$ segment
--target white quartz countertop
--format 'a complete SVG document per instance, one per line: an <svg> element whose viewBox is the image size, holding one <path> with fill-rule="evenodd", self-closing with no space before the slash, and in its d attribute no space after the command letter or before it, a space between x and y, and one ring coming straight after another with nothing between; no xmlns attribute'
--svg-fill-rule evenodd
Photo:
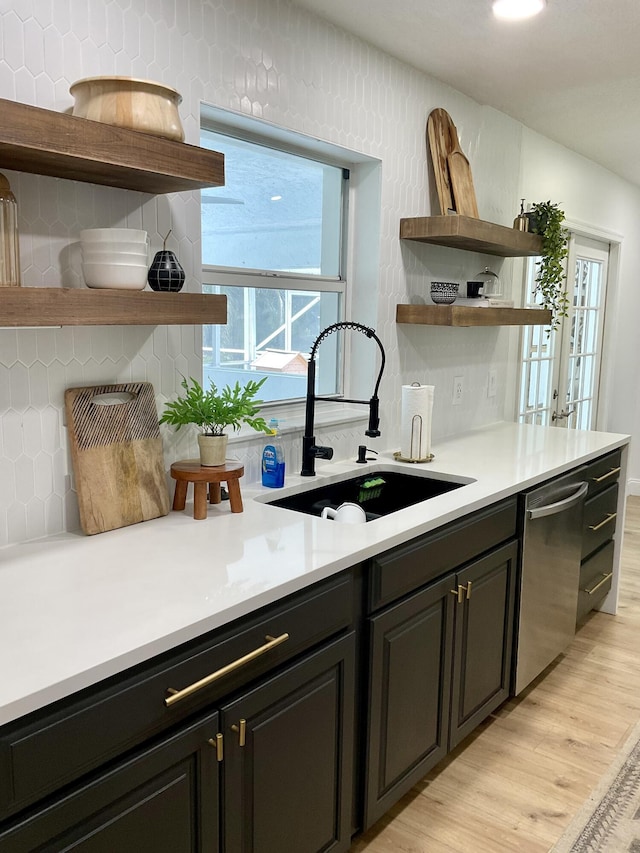
<svg viewBox="0 0 640 853"><path fill-rule="evenodd" d="M289 460L285 489L273 490L241 483L245 512L232 515L227 502L210 507L207 520L194 521L190 502L184 512L93 536L66 534L3 549L0 558L0 724L6 723L220 626L380 552L515 493L629 442L625 435L501 423L436 443L433 463L413 466L394 461L392 454L380 454L376 463L317 462L315 479L298 477L299 460ZM465 486L364 525L346 525L263 504L262 500L279 498L297 486L316 487L328 478L350 472L360 474L385 468L472 480Z"/></svg>

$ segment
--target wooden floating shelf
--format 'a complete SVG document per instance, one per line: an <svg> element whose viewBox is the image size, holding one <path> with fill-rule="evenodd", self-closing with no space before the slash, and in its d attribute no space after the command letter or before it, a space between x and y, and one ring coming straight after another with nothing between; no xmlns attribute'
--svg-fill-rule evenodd
<svg viewBox="0 0 640 853"><path fill-rule="evenodd" d="M217 152L147 134L7 100L0 99L1 124L0 129L0 167L21 171L157 194L185 191L224 185L224 156Z"/></svg>
<svg viewBox="0 0 640 853"><path fill-rule="evenodd" d="M542 251L542 241L540 236L462 215L403 218L400 222L400 238L503 257L520 257L541 255Z"/></svg>
<svg viewBox="0 0 640 853"><path fill-rule="evenodd" d="M32 327L98 325L178 325L223 324L227 323L227 301L224 295L192 293L169 293L145 291L23 287L0 288L0 327Z"/></svg>
<svg viewBox="0 0 640 853"><path fill-rule="evenodd" d="M426 305L398 304L396 308L396 323L463 327L482 326L527 325L550 325L551 319L551 311L544 309L492 308L471 307L450 305Z"/></svg>

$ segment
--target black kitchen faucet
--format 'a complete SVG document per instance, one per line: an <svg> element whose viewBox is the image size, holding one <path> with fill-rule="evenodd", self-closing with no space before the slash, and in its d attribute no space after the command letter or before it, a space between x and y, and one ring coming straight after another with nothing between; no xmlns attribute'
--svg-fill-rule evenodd
<svg viewBox="0 0 640 853"><path fill-rule="evenodd" d="M305 421L302 452L302 465L301 476L315 476L315 458L331 459L333 455L333 448L325 446L317 446L314 434L314 421L315 401L342 402L369 405L369 423L365 434L369 437L376 437L380 435L379 426L379 406L378 391L385 364L385 353L383 345L373 329L356 322L342 321L331 325L324 329L313 343L308 364ZM358 331L366 336L375 340L381 352L381 364L372 397L368 401L337 397L315 396L315 383L316 353L319 346L329 335L341 329Z"/></svg>

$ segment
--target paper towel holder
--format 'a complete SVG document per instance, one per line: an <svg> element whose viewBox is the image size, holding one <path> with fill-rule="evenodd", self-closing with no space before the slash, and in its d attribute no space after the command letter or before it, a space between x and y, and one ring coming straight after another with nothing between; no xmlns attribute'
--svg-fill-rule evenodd
<svg viewBox="0 0 640 853"><path fill-rule="evenodd" d="M420 448L422 444L422 438L423 420L421 415L416 414L412 417L411 426L410 448L413 455L414 441L417 429L417 447ZM393 456L396 460L409 463L420 463L429 462L434 459L434 455L430 453L425 457L421 458L412 456L411 458L403 457L400 451L395 451ZM419 383L412 383L417 385Z"/></svg>

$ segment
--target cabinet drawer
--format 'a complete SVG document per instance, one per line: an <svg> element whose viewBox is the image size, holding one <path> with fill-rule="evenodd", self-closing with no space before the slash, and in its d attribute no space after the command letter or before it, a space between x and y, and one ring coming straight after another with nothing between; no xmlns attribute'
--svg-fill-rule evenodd
<svg viewBox="0 0 640 853"><path fill-rule="evenodd" d="M600 604L612 587L612 577L614 546L614 542L610 541L586 561L582 564L580 574L580 584L577 609L577 621L579 622L595 607Z"/></svg>
<svg viewBox="0 0 640 853"><path fill-rule="evenodd" d="M350 625L353 620L353 576L347 572L316 585L208 635L55 704L0 729L0 818L11 813L173 726L198 710L250 683L254 679ZM210 684L166 707L170 689L181 690L219 671L223 673ZM271 646L268 637L278 638L287 633L286 641ZM252 660L250 653L262 648L266 649Z"/></svg>
<svg viewBox="0 0 640 853"><path fill-rule="evenodd" d="M588 498L607 488L619 479L621 460L621 450L619 449L588 464L584 467L583 479L589 483Z"/></svg>
<svg viewBox="0 0 640 853"><path fill-rule="evenodd" d="M582 556L583 560L604 544L608 540L612 538L616 528L616 514L618 494L618 484L616 483L600 493L586 501L584 511L584 521L582 543Z"/></svg>
<svg viewBox="0 0 640 853"><path fill-rule="evenodd" d="M397 548L388 551L373 559L371 570L371 589L369 605L371 611L391 602L472 559L479 557L486 551L515 535L517 523L517 499L513 498L482 510Z"/></svg>

